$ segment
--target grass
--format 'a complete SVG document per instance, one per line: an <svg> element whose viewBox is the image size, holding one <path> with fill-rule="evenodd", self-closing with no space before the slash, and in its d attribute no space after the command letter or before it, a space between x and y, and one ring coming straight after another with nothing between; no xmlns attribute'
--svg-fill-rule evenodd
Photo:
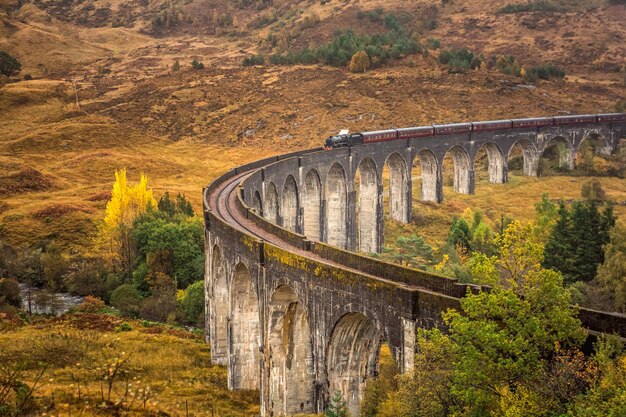
<svg viewBox="0 0 626 417"><path fill-rule="evenodd" d="M32 323L0 333L0 363L4 366L22 366L24 370L22 381L31 387L41 370L46 369L35 392L37 413L62 416L79 415L89 416L110 414L119 411L126 415L186 415L186 406L190 415L211 415L212 410L219 417L259 415L258 391L227 391L226 368L210 365L210 350L201 337L183 330L155 324L145 328L139 321L128 322L133 330L120 332L114 330L121 320L110 316L93 314L85 315L65 315L60 319L34 319ZM110 403L104 408L101 390L102 374L111 363L125 358L129 359L121 368L119 379L114 383ZM122 410L112 404L126 398ZM82 323L89 320L93 325L85 330ZM148 392L145 408L143 402L144 392ZM133 384L128 388L132 394L126 394L128 384Z"/></svg>

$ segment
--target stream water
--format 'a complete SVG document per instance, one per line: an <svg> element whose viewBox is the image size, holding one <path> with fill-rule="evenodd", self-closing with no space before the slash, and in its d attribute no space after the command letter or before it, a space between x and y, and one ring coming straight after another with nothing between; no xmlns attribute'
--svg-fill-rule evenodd
<svg viewBox="0 0 626 417"><path fill-rule="evenodd" d="M72 295L68 293L62 293L52 292L48 290L32 287L25 284L20 284L20 294L22 301L22 309L31 314L49 314L58 316L66 312L71 308L81 303L84 297Z"/></svg>

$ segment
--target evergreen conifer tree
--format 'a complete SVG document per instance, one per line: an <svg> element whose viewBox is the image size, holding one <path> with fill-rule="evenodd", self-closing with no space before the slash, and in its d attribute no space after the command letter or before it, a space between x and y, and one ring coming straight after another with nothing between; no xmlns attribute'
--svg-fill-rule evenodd
<svg viewBox="0 0 626 417"><path fill-rule="evenodd" d="M348 412L347 405L345 401L342 397L341 392L336 391L331 400L330 404L324 413L324 417L348 417Z"/></svg>
<svg viewBox="0 0 626 417"><path fill-rule="evenodd" d="M569 211L563 202L561 201L558 212L558 218L549 237L544 249L544 258L542 266L547 269L552 269L561 271L564 277L565 282L572 282L570 276L572 269L571 265L572 259L572 248L570 244L570 239L572 223Z"/></svg>

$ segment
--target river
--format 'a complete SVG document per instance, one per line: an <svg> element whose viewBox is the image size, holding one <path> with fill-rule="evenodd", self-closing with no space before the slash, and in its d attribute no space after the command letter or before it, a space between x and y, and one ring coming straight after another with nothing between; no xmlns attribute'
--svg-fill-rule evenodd
<svg viewBox="0 0 626 417"><path fill-rule="evenodd" d="M73 307L81 303L84 297L72 295L67 293L52 292L48 290L32 287L25 284L19 284L20 288L20 294L22 301L22 309L31 314L48 314L58 316L66 312Z"/></svg>

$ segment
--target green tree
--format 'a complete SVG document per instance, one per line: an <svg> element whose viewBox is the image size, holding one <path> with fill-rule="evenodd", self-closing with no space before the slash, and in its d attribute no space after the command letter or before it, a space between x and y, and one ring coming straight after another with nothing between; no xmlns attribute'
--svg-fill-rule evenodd
<svg viewBox="0 0 626 417"><path fill-rule="evenodd" d="M21 63L15 58L4 51L0 51L0 75L10 76L17 75L21 70Z"/></svg>
<svg viewBox="0 0 626 417"><path fill-rule="evenodd" d="M204 281L200 280L195 282L187 287L182 293L182 297L178 298L178 305L185 318L186 324L197 326L199 327L203 325L204 319L205 298L204 289Z"/></svg>
<svg viewBox="0 0 626 417"><path fill-rule="evenodd" d="M196 217L176 216L171 219L159 211L150 210L135 221L132 233L133 241L138 249L139 255L139 263L147 263L149 273L159 271L174 278L178 288L184 288L191 283L203 278L204 272L204 260L203 227L201 220Z"/></svg>
<svg viewBox="0 0 626 417"><path fill-rule="evenodd" d="M497 286L491 291L469 296L461 300L461 313L453 310L444 315L445 322L450 328L450 336L456 347L458 360L455 369L452 392L468 415L480 415L499 414L500 397L506 392L514 392L522 388L530 392L535 391L535 384L542 379L557 344L567 348L576 348L583 342L585 335L574 309L570 307L569 292L563 288L561 275L557 272L548 270L526 272L521 285L507 288Z"/></svg>
<svg viewBox="0 0 626 417"><path fill-rule="evenodd" d="M610 242L605 246L604 261L598 268L596 277L593 283L599 290L606 302L603 308L622 313L626 313L626 227L622 224L618 224L611 230L610 237Z"/></svg>
<svg viewBox="0 0 626 417"><path fill-rule="evenodd" d="M123 284L115 289L111 294L110 300L110 304L124 314L124 315L132 317L137 317L140 311L142 298L139 292L131 284Z"/></svg>
<svg viewBox="0 0 626 417"><path fill-rule="evenodd" d="M342 396L340 391L336 391L331 399L330 403L326 410L325 409L324 417L348 417L348 412L347 405L345 401Z"/></svg>
<svg viewBox="0 0 626 417"><path fill-rule="evenodd" d="M67 270L67 260L60 246L54 242L47 245L44 253L42 253L40 261L43 269L43 273L46 287L54 291L64 290L65 288L64 276Z"/></svg>
<svg viewBox="0 0 626 417"><path fill-rule="evenodd" d="M562 273L566 282L573 282L572 274L573 270L573 250L570 239L572 227L572 219L569 211L563 202L560 202L558 213L558 218L546 243L544 251L544 259L541 265L545 268L558 270Z"/></svg>
<svg viewBox="0 0 626 417"><path fill-rule="evenodd" d="M466 220L463 218L454 218L450 227L448 235L447 242L448 243L454 246L460 246L470 252L472 248L471 245L472 239L472 235L470 227Z"/></svg>
<svg viewBox="0 0 626 417"><path fill-rule="evenodd" d="M559 216L558 210L555 204L549 199L549 195L544 192L541 196L541 200L534 205L535 207L536 218L535 223L536 224L535 233L541 243L546 243Z"/></svg>
<svg viewBox="0 0 626 417"><path fill-rule="evenodd" d="M397 262L404 265L415 267L423 267L432 264L433 258L433 253L432 248L425 242L423 238L415 235L407 237L399 237L396 241L396 250L392 252L392 258Z"/></svg>
<svg viewBox="0 0 626 417"><path fill-rule="evenodd" d="M626 415L626 355L624 355L622 343L602 337L595 347L595 353L593 358L598 370L598 376L588 391L583 395L578 396L570 406L568 415L575 417L620 417Z"/></svg>
<svg viewBox="0 0 626 417"><path fill-rule="evenodd" d="M451 391L454 374L454 366L458 359L456 347L450 337L437 329L431 330L420 330L418 334L417 349L413 371L398 377L398 389L389 393L388 397L381 405L377 417L444 417L449 415L455 402Z"/></svg>

